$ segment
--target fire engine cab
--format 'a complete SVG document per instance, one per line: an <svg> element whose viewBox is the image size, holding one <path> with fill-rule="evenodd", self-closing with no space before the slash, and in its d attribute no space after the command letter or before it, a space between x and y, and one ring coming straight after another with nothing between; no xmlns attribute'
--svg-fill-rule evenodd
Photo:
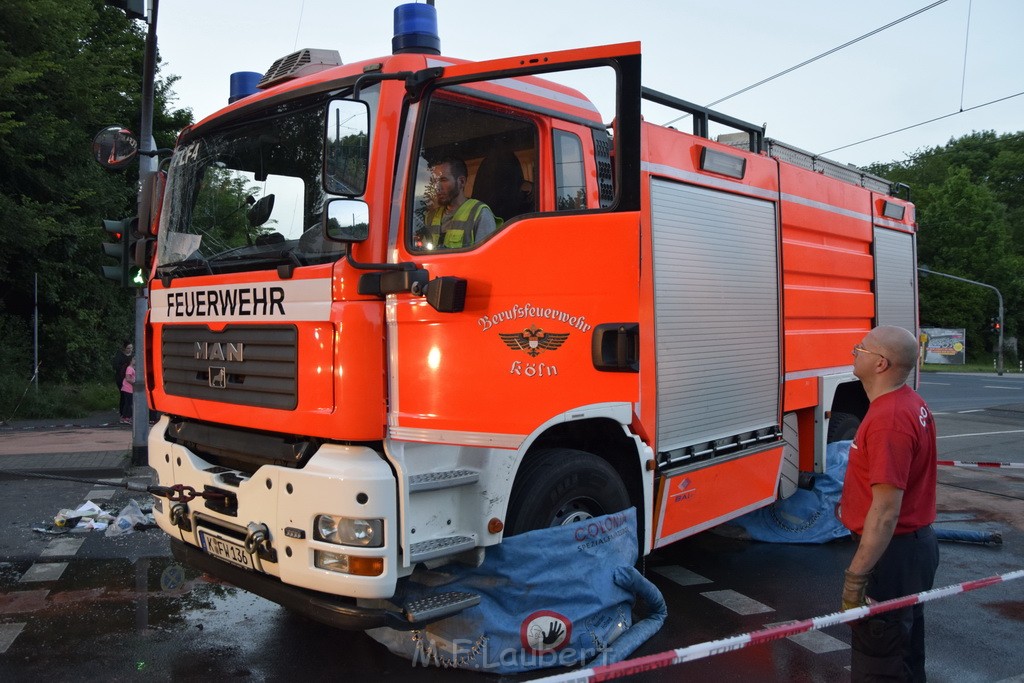
<svg viewBox="0 0 1024 683"><path fill-rule="evenodd" d="M892 324L917 332L914 208L905 187L766 138L762 128L642 86L639 42L472 62L441 56L432 4L398 7L392 56L345 64L334 51L302 50L275 62L251 93L236 93L227 107L182 132L167 171L146 328L146 384L152 406L164 415L149 434L149 459L162 484L198 493L160 502L153 512L181 561L339 628L412 627L465 609L477 596L445 593L414 604L397 604L395 591L419 567L478 562L503 537L636 507L641 555L794 493L802 472L824 471L827 441L851 437L868 403L852 372L851 349L873 325ZM438 169L445 161L464 197L486 206L494 224L481 230L463 216L459 241L440 239ZM641 105L690 116L692 133L652 123ZM710 139L712 125L729 129L728 143Z"/></svg>

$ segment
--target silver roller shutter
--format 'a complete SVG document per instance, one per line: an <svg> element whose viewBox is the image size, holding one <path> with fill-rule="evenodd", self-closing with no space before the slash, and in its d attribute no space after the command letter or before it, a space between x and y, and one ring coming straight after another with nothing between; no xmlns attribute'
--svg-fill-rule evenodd
<svg viewBox="0 0 1024 683"><path fill-rule="evenodd" d="M655 293L658 416L657 451L664 452L778 425L780 368L776 208L774 203L659 179L652 179L651 192Z"/></svg>
<svg viewBox="0 0 1024 683"><path fill-rule="evenodd" d="M916 262L914 236L908 233L882 228L876 226L874 232L875 288L876 316L877 324L903 327L917 336ZM916 386L916 370L911 377L911 384Z"/></svg>

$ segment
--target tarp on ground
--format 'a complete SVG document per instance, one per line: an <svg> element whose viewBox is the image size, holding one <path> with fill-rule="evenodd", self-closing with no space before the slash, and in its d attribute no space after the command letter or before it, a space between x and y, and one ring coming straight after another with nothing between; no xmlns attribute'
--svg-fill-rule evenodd
<svg viewBox="0 0 1024 683"><path fill-rule="evenodd" d="M414 572L394 600L398 604L441 592L462 591L481 594L481 604L412 632L379 627L367 633L394 653L412 660L413 664L480 670L496 673L513 673L549 667L612 663L624 659L661 627L668 611L659 590L636 570L637 540L635 509L625 511L564 526L538 530L505 539L500 545L487 548L485 560L479 567L447 565L440 570ZM633 607L640 597L647 614L634 624Z"/></svg>
<svg viewBox="0 0 1024 683"><path fill-rule="evenodd" d="M835 509L840 499L852 440L829 443L826 452L826 473L815 475L811 489L800 488L790 497L754 511L732 521L732 525L742 528L745 536L754 540L778 543L809 544L819 544L850 536L848 531L836 517Z"/></svg>

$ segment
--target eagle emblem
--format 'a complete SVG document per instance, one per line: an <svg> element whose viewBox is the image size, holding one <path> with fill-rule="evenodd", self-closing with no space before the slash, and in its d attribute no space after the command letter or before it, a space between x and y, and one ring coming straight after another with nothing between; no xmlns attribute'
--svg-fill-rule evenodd
<svg viewBox="0 0 1024 683"><path fill-rule="evenodd" d="M522 350L532 357L536 357L543 351L553 351L558 349L565 341L569 337L569 333L549 333L535 327L531 327L517 333L498 333L502 340L508 347L514 350Z"/></svg>

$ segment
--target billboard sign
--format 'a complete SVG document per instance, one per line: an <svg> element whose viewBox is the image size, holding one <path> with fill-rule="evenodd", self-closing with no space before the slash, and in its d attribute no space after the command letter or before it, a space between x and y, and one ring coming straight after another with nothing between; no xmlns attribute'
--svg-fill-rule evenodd
<svg viewBox="0 0 1024 683"><path fill-rule="evenodd" d="M963 365L965 361L966 339L964 329L937 328L921 328L925 355L923 363L932 364Z"/></svg>

